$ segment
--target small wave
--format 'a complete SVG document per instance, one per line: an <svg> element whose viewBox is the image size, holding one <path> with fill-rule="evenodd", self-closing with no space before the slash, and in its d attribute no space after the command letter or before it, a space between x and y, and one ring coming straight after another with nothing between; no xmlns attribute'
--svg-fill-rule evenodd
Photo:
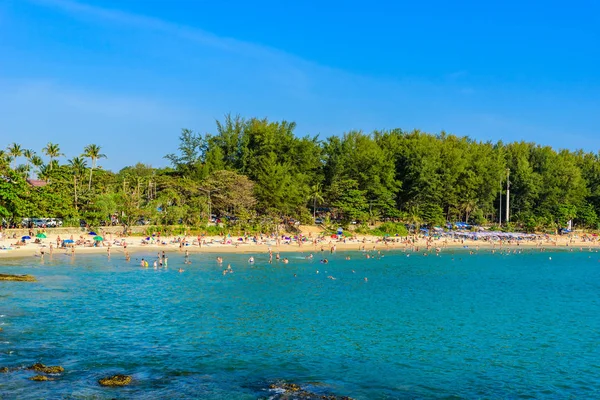
<svg viewBox="0 0 600 400"><path fill-rule="evenodd" d="M273 392L277 394L283 394L287 391L285 389L281 388L274 388L272 389L267 389L271 392Z"/></svg>

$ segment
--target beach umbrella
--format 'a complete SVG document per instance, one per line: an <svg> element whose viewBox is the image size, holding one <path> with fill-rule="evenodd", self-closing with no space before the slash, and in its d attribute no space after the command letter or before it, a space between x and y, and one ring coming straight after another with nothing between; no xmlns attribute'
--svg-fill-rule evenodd
<svg viewBox="0 0 600 400"><path fill-rule="evenodd" d="M47 238L46 234L42 233L38 233L36 236L36 238Z"/></svg>
<svg viewBox="0 0 600 400"><path fill-rule="evenodd" d="M74 243L74 241L70 239L67 239L63 241L65 242L63 243L67 244Z"/></svg>
<svg viewBox="0 0 600 400"><path fill-rule="evenodd" d="M97 234L98 233L92 231L88 233L90 234L88 235L96 236Z"/></svg>
<svg viewBox="0 0 600 400"><path fill-rule="evenodd" d="M32 238L28 235L24 236L20 239L25 240L29 240Z"/></svg>
<svg viewBox="0 0 600 400"><path fill-rule="evenodd" d="M92 239L95 241L103 241L103 238L100 236L96 236Z"/></svg>

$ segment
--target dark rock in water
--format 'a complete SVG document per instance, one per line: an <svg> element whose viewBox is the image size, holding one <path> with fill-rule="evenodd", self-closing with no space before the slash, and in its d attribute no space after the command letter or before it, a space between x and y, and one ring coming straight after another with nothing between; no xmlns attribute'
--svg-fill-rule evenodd
<svg viewBox="0 0 600 400"><path fill-rule="evenodd" d="M294 383L278 383L269 385L270 390L279 390L280 392L278 396L272 398L281 400L288 399L318 400L354 400L349 397L344 396L328 395L314 393L303 389L298 385Z"/></svg>
<svg viewBox="0 0 600 400"><path fill-rule="evenodd" d="M9 368L7 367L0 367L0 373L7 373L9 372Z"/></svg>
<svg viewBox="0 0 600 400"><path fill-rule="evenodd" d="M3 330L0 326L0 332L4 331Z"/></svg>
<svg viewBox="0 0 600 400"><path fill-rule="evenodd" d="M0 281L21 281L34 282L37 280L31 275L18 275L4 274L0 274Z"/></svg>
<svg viewBox="0 0 600 400"><path fill-rule="evenodd" d="M127 375L116 375L109 377L100 379L98 382L100 385L107 386L124 386L130 384L132 380L132 377Z"/></svg>
<svg viewBox="0 0 600 400"><path fill-rule="evenodd" d="M53 379L49 379L47 376L41 375L36 375L32 377L31 376L30 380L35 381L48 381Z"/></svg>
<svg viewBox="0 0 600 400"><path fill-rule="evenodd" d="M59 374L63 372L64 372L64 368L60 366L44 366L46 365L39 363L37 363L27 368L28 370L32 370L48 374Z"/></svg>
<svg viewBox="0 0 600 400"><path fill-rule="evenodd" d="M268 387L271 389L282 389L286 391L295 392L301 391L301 387L298 385L294 383L282 383L280 384L272 384Z"/></svg>

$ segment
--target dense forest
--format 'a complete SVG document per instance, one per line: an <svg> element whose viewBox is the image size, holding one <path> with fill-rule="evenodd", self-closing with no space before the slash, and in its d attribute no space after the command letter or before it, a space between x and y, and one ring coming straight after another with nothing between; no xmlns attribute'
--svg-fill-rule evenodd
<svg viewBox="0 0 600 400"><path fill-rule="evenodd" d="M111 222L111 216L124 224L183 225L201 228L213 214L225 222L249 229L268 229L269 225L291 219L310 224L315 216L360 226L389 219L424 225L441 225L448 221L463 221L480 225L497 225L501 207L505 207L507 176L510 183L510 222L505 228L529 231L554 230L572 220L580 228L598 229L600 208L600 154L555 149L528 142L502 143L481 142L445 133L434 135L415 130L406 132L399 129L366 133L354 131L324 139L317 136L298 137L294 134L295 122L272 122L266 119L247 119L229 115L216 123L216 132L203 135L184 128L180 133L178 153L165 155L172 165L166 169L140 164L126 167L115 173L102 169L98 164L105 156L98 145L88 145L79 156L66 160L57 144L50 143L38 154L13 142L0 152L0 215L5 223L20 222L23 218L46 217L62 218L65 224L78 225L81 219L93 226ZM45 185L32 185L30 178L42 180Z"/></svg>

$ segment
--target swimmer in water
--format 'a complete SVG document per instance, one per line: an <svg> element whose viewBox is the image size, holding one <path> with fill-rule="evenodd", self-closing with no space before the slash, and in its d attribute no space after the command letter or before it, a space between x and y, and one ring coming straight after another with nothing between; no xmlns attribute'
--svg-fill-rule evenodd
<svg viewBox="0 0 600 400"><path fill-rule="evenodd" d="M184 272L184 269L180 268L178 270L179 274L180 273Z"/></svg>
<svg viewBox="0 0 600 400"><path fill-rule="evenodd" d="M368 280L366 276L364 279L364 282L368 282Z"/></svg>
<svg viewBox="0 0 600 400"><path fill-rule="evenodd" d="M255 261L253 256L252 256L248 259L248 263L254 263L254 261Z"/></svg>

